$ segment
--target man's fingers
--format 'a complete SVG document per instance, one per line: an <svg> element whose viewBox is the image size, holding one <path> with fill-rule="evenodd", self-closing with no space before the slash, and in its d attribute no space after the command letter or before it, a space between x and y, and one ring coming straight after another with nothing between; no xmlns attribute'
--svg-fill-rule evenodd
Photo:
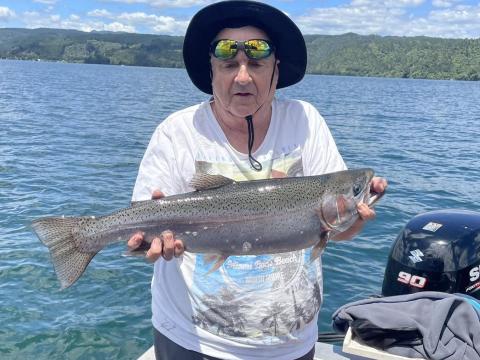
<svg viewBox="0 0 480 360"><path fill-rule="evenodd" d="M175 257L179 257L179 256L183 255L185 249L183 243L184 242L180 239L175 239L174 244L174 255Z"/></svg>
<svg viewBox="0 0 480 360"><path fill-rule="evenodd" d="M172 231L167 230L163 232L160 236L153 239L149 249L146 254L146 259L150 262L154 262L162 257L167 261L171 260L174 256L177 257L183 255L185 249L182 240L178 239L175 239L174 235ZM134 241L133 236L131 239L132 243Z"/></svg>
<svg viewBox="0 0 480 360"><path fill-rule="evenodd" d="M379 177L374 177L372 180L371 185L371 189L374 192L379 194L385 192L385 191L388 186L386 179Z"/></svg>
<svg viewBox="0 0 480 360"><path fill-rule="evenodd" d="M130 250L134 250L140 246L144 238L144 233L142 232L137 232L128 240L127 245Z"/></svg>
<svg viewBox="0 0 480 360"><path fill-rule="evenodd" d="M165 231L161 233L161 238L163 242L163 253L162 255L164 259L168 261L172 259L174 254L174 236L172 232L170 231Z"/></svg>
<svg viewBox="0 0 480 360"><path fill-rule="evenodd" d="M147 252L146 257L146 259L150 262L154 262L159 259L162 255L163 246L162 245L162 241L159 237L155 237L152 241L150 248Z"/></svg>
<svg viewBox="0 0 480 360"><path fill-rule="evenodd" d="M159 190L154 190L152 194L152 199L159 199L165 197L164 193Z"/></svg>
<svg viewBox="0 0 480 360"><path fill-rule="evenodd" d="M374 219L376 215L375 211L366 204L364 203L362 203L357 206L357 210L361 219L365 221L368 220L372 220Z"/></svg>

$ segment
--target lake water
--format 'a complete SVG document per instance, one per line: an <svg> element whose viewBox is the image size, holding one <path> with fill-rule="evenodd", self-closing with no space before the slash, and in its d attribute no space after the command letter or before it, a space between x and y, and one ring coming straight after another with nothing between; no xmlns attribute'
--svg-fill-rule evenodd
<svg viewBox="0 0 480 360"><path fill-rule="evenodd" d="M30 223L35 218L47 215L100 215L128 205L138 166L154 128L170 113L208 98L191 85L184 70L0 60L0 324L0 358L49 359L134 359L151 345L150 300L149 289L152 267L141 259L123 257L124 245L120 244L109 247L96 256L81 279L70 289L60 291L47 250L31 232ZM330 331L330 314L342 304L380 293L384 268L391 243L406 222L420 212L447 208L480 210L480 82L438 81L322 76L307 76L300 84L279 92L277 96L303 99L314 104L324 116L349 167L371 167L389 180L388 193L377 206L377 221L368 224L355 241L331 244L324 255L325 299L319 324L320 331Z"/></svg>

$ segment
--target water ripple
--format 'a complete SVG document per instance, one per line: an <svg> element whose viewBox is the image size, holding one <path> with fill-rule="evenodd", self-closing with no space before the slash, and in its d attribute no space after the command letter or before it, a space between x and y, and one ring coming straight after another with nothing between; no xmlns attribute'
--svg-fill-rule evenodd
<svg viewBox="0 0 480 360"><path fill-rule="evenodd" d="M60 292L47 251L30 231L30 223L35 218L48 215L100 215L128 205L138 166L151 134L160 121L172 112L208 98L193 88L184 70L10 61L0 61L3 79L0 86L0 253L0 358L74 359L135 358L151 344L150 305L150 282L152 267L141 259L123 257L124 245L111 246L96 256L84 275L74 287ZM480 83L322 76L307 76L301 84L279 91L279 96L303 99L314 104L324 116L349 167L371 167L390 180L388 192L377 208L377 220L371 224L352 242L330 243L324 255L325 281L325 299L319 325L324 330L329 330L330 315L339 305L380 292L385 263L391 244L404 224L417 213L440 208L460 208L478 211L480 177L477 150L480 146L480 106L477 99Z"/></svg>

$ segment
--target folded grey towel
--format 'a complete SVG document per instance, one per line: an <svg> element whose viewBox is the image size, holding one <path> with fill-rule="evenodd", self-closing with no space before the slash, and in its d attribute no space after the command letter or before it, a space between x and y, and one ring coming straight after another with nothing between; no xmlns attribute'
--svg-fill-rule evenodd
<svg viewBox="0 0 480 360"><path fill-rule="evenodd" d="M338 309L333 315L333 327L335 331L345 333L351 327L352 333L368 345L396 355L437 360L480 360L480 318L473 305L468 301L476 301L459 295L437 292L420 292L413 294L367 299L347 304Z"/></svg>

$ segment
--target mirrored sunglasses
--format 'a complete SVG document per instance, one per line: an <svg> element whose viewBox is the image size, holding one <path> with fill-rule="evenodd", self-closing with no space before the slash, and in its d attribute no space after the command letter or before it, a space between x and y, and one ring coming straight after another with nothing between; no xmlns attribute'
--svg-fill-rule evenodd
<svg viewBox="0 0 480 360"><path fill-rule="evenodd" d="M237 41L229 39L221 39L213 42L210 46L210 51L213 55L215 57L221 60L228 60L234 58L237 54L239 49L243 49L248 58L255 60L263 59L269 56L274 50L274 46L270 41L261 39L254 39L243 41Z"/></svg>

